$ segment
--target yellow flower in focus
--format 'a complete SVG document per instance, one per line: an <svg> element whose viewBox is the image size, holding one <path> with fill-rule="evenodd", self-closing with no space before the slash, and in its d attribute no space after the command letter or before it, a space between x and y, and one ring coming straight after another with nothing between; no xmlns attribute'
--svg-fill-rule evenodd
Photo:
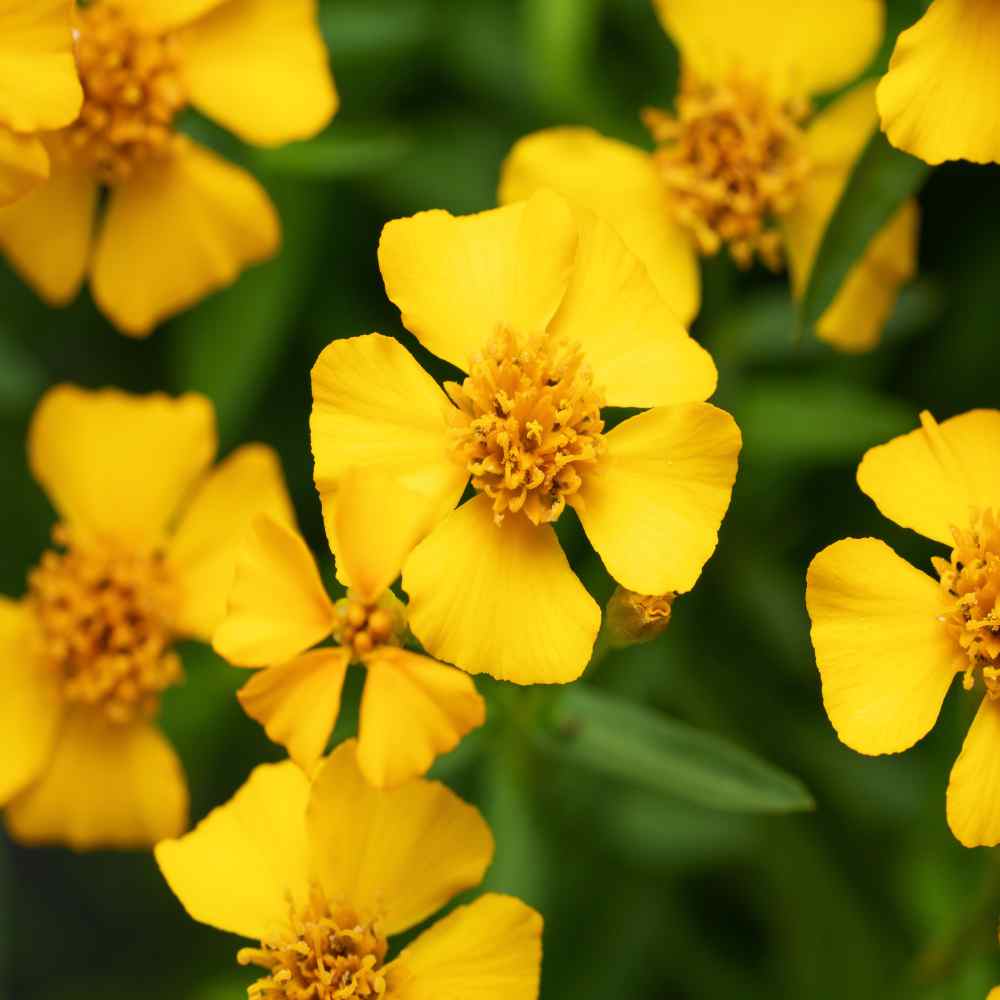
<svg viewBox="0 0 1000 1000"><path fill-rule="evenodd" d="M695 318L700 302L698 254L713 255L725 246L739 266L748 267L756 257L776 270L787 256L794 295L803 295L822 236L860 153L878 123L873 83L861 83L810 118L810 97L847 84L863 70L881 40L884 14L881 0L851 0L833 5L817 0L789 4L780 0L759 0L737 4L713 0L655 0L661 22L681 53L681 89L672 112L649 109L643 115L658 149L653 154L580 127L551 128L522 138L512 149L503 167L499 192L501 204L522 200L540 188L551 188L602 216L643 261L659 291L685 324ZM860 352L875 347L901 286L915 273L917 205L910 200L877 235L817 325L817 336L843 351Z"/></svg>
<svg viewBox="0 0 1000 1000"><path fill-rule="evenodd" d="M484 722L485 706L468 675L401 647L406 631L406 609L388 589L398 575L404 553L391 554L348 529L342 531L338 571L349 587L348 596L335 604L329 599L306 543L293 530L263 515L256 519L240 554L226 616L215 634L214 648L233 665L268 668L255 675L237 694L243 706L308 774L323 755L339 713L341 694L348 666L353 662L367 668L360 713L358 763L367 780L376 787L394 786L426 772L437 756L453 749L464 735ZM342 513L347 513L356 486L348 481ZM337 645L310 648L332 636Z"/></svg>
<svg viewBox="0 0 1000 1000"><path fill-rule="evenodd" d="M392 539L392 549L410 553L402 568L411 629L429 653L466 670L520 683L561 683L577 679L587 664L600 623L600 610L571 570L552 526L570 505L613 578L640 593L687 592L715 547L736 472L741 435L730 415L702 401L716 389L716 371L710 356L687 335L655 288L644 266L607 223L545 191L524 202L464 218L436 210L389 223L383 231L378 256L388 295L422 345L462 371L464 380L439 387L398 342L377 334L335 341L322 352L313 370L312 440L316 474L332 549L340 559L345 532ZM606 428L603 407L652 408ZM347 512L339 510L347 476L366 484ZM470 480L477 495L454 510Z"/></svg>
<svg viewBox="0 0 1000 1000"><path fill-rule="evenodd" d="M38 133L68 125L76 118L81 106L82 94L73 57L72 22L73 0L0 0L0 206L15 201L49 177L49 156Z"/></svg>
<svg viewBox="0 0 1000 1000"><path fill-rule="evenodd" d="M336 110L337 99L316 21L316 0L96 0L77 9L75 52L86 100L77 121L45 138L52 162L51 181L0 214L0 246L14 268L51 305L71 302L88 274L95 303L125 334L147 335L157 323L234 280L246 266L275 254L280 241L280 224L267 193L251 175L176 131L176 118L189 104L253 145L271 146L311 136L324 127ZM99 210L101 189L107 189L107 204Z"/></svg>
<svg viewBox="0 0 1000 1000"><path fill-rule="evenodd" d="M953 833L966 847L1000 844L1000 771L995 765L1000 749L1000 410L977 410L937 423L928 412L921 415L921 428L867 452L859 468L858 483L888 518L952 549L950 558L933 558L937 581L910 566L878 539L847 539L830 546L814 558L808 572L807 601L826 710L842 742L861 753L873 755L902 752L931 730L954 676L961 673L965 690L980 690L984 697L949 780L946 818Z"/></svg>
<svg viewBox="0 0 1000 1000"><path fill-rule="evenodd" d="M174 642L189 636L207 641L221 617L240 537L257 511L288 521L293 517L276 455L261 445L244 446L212 470L217 438L211 403L201 396L133 396L114 390L93 392L62 385L41 400L32 421L28 441L31 469L60 516L53 545L30 575L27 594L19 603L0 597L0 663L5 693L0 710L5 749L0 764L0 801L10 835L24 843L62 843L77 849L145 846L183 831L187 822L187 786L178 759L154 721L162 693L183 678Z"/></svg>
<svg viewBox="0 0 1000 1000"><path fill-rule="evenodd" d="M311 787L303 772L291 762L259 766L230 802L214 811L189 835L157 845L156 858L169 885L194 920L260 943L237 952L239 964L259 967L261 978L248 989L250 1000L334 1000L350 998L393 1000L536 1000L540 974L542 919L537 912L515 898L490 893L449 912L387 962L390 938L424 921L458 893L480 883L495 847L491 833L477 810L437 783L418 779L392 790L376 790L365 782L356 763L354 741L341 744L323 764Z"/></svg>
<svg viewBox="0 0 1000 1000"><path fill-rule="evenodd" d="M934 0L922 18L898 37L888 72L878 85L877 100L882 126L891 144L933 165L958 158L978 163L1000 162L1000 123L995 109L1000 96L1000 75L995 56L1000 40L1000 7L991 0Z"/></svg>

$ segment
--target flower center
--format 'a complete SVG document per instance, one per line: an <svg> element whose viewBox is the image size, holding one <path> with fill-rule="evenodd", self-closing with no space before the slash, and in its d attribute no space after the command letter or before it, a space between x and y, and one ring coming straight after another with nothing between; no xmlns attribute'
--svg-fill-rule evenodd
<svg viewBox="0 0 1000 1000"><path fill-rule="evenodd" d="M178 601L175 587L161 554L134 555L106 546L78 546L68 529L60 524L53 532L54 541L66 551L48 551L30 575L28 600L40 624L44 652L53 668L60 673L66 699L101 709L111 722L126 723L140 715L152 715L157 709L161 692L181 679L180 659L170 649L174 637L170 623Z"/></svg>
<svg viewBox="0 0 1000 1000"><path fill-rule="evenodd" d="M523 512L534 525L557 521L567 502L582 487L581 473L594 464L603 449L602 395L593 385L593 377L579 346L551 339L546 333L523 338L502 327L474 360L462 385L447 383L445 387L458 409L451 414L456 453L469 470L473 486L493 501L494 519L499 526L506 514Z"/></svg>
<svg viewBox="0 0 1000 1000"><path fill-rule="evenodd" d="M676 220L692 232L703 255L715 254L725 242L738 266L749 267L756 253L770 269L781 268L781 235L773 225L775 218L787 213L796 201L809 168L802 131L799 125L809 108L800 102L776 103L764 91L736 77L730 84L717 86L686 81L676 101L676 116L657 109L646 109L642 116L658 147L654 157L670 196L670 202Z"/></svg>
<svg viewBox="0 0 1000 1000"><path fill-rule="evenodd" d="M953 609L943 620L957 641L966 662L964 682L965 689L971 689L975 681L975 670L980 669L988 693L993 698L1000 698L1000 515L991 509L973 516L971 530L952 529L956 544L949 561L939 558L933 560L944 590L955 602Z"/></svg>
<svg viewBox="0 0 1000 1000"><path fill-rule="evenodd" d="M382 968L388 945L374 923L361 921L354 911L346 907L330 907L321 893L317 889L306 907L299 911L291 907L290 929L287 934L262 941L260 948L245 948L238 951L237 960L242 965L255 965L267 970L267 974L248 989L249 1000L347 1000L351 998L383 997L387 988Z"/></svg>
<svg viewBox="0 0 1000 1000"><path fill-rule="evenodd" d="M336 603L337 620L332 634L339 644L352 650L355 659L359 659L379 646L388 645L399 645L402 633L405 629L405 613L395 596L388 594L376 604L366 604L350 594Z"/></svg>
<svg viewBox="0 0 1000 1000"><path fill-rule="evenodd" d="M85 97L79 119L62 133L64 150L75 162L93 170L105 183L111 184L128 179L139 165L168 152L173 134L170 123L186 102L176 40L171 35L141 35L113 3L100 0L76 12L76 61Z"/></svg>

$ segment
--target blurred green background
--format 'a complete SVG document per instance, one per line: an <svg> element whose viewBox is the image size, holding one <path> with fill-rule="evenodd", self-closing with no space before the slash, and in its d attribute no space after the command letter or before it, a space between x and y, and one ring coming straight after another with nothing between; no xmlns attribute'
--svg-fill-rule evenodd
<svg viewBox="0 0 1000 1000"><path fill-rule="evenodd" d="M936 171L922 191L921 277L904 292L879 350L862 358L841 357L810 339L795 343L795 319L784 279L712 259L704 269L704 307L692 331L715 355L721 373L717 403L734 413L747 440L735 496L717 551L696 591L676 603L671 628L654 643L612 655L588 682L729 739L803 779L816 800L815 812L760 817L717 811L597 774L531 741L533 693L484 682L491 722L434 770L485 810L499 841L489 887L520 894L543 911L547 921L542 995L548 1000L605 1000L609 997L748 998L979 998L1000 978L1000 879L992 852L964 850L946 830L943 789L977 699L954 691L933 734L906 756L867 760L840 746L822 710L803 601L805 566L819 548L845 535L878 535L926 569L932 546L883 520L853 482L863 450L911 428L925 406L940 418L997 402L996 317L1000 309L1000 186L996 169L952 164ZM468 213L493 206L500 159L518 136L542 126L579 121L642 144L639 107L670 102L678 60L644 0L322 0L322 19L344 105L330 131L310 143L264 154L225 147L257 170L280 206L285 226L284 254L140 343L115 334L85 296L67 311L49 312L4 268L0 277L0 482L3 522L0 592L17 596L47 540L53 514L25 468L24 435L33 405L46 386L66 379L90 386L204 391L218 406L224 451L249 438L279 448L305 533L317 554L326 552L308 449L309 369L329 340L378 329L413 345L383 293L374 252L383 221L432 206ZM149 855L23 850L0 838L0 995L15 1000L220 1000L242 996L253 975L234 964L238 940L192 923L162 882ZM281 756L232 698L243 677L202 647L184 649L188 681L165 698L164 723L189 772L194 820L232 794L255 763ZM612 587L569 514L559 526L574 565L602 602ZM895 33L921 13L919 1L889 3L889 38L871 72L884 67ZM199 120L187 125L208 141L227 142Z"/></svg>

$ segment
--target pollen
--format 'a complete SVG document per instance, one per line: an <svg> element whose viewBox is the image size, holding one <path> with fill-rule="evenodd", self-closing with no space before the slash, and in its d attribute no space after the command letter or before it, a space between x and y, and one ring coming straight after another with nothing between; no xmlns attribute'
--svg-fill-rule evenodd
<svg viewBox="0 0 1000 1000"><path fill-rule="evenodd" d="M78 120L62 133L58 147L76 163L94 171L104 183L114 184L128 179L141 164L168 153L173 139L172 120L187 101L181 78L178 45L174 36L140 34L124 12L107 0L99 0L77 11L75 39L76 62L84 92L84 103Z"/></svg>
<svg viewBox="0 0 1000 1000"><path fill-rule="evenodd" d="M366 603L350 594L336 603L336 623L332 634L339 644L350 649L355 659L359 660L380 646L400 644L402 635L405 630L405 611L394 595L386 594L378 603Z"/></svg>
<svg viewBox="0 0 1000 1000"><path fill-rule="evenodd" d="M448 383L444 386L458 409L450 417L456 453L470 473L473 487L492 500L494 519L499 526L506 515L522 513L535 525L557 521L569 499L579 492L584 477L603 451L602 393L594 387L592 373L579 346L541 334L522 338L502 327L472 362L463 384Z"/></svg>
<svg viewBox="0 0 1000 1000"><path fill-rule="evenodd" d="M675 219L692 233L702 254L713 255L725 244L737 265L749 268L756 254L773 271L782 267L782 240L774 221L794 207L810 167L800 123L809 111L805 102L776 102L762 89L736 76L726 85L710 85L687 79L677 99L675 116L657 109L646 109L642 116L658 147L653 157L670 196L669 200Z"/></svg>
<svg viewBox="0 0 1000 1000"><path fill-rule="evenodd" d="M65 526L57 526L52 535L59 548L48 551L30 575L28 601L40 626L44 655L61 678L65 699L101 710L110 722L123 723L156 713L161 693L181 679L180 660L171 649L174 636L170 625L178 601L175 587L161 554L134 555L106 545L78 544Z"/></svg>
<svg viewBox="0 0 1000 1000"><path fill-rule="evenodd" d="M934 565L940 577L942 587L954 604L953 609L943 620L948 630L952 633L961 652L960 662L964 669L964 685L968 690L974 686L977 670L981 673L987 693L994 699L1000 698L1000 516L996 511L988 510L973 515L971 529L952 528L955 542L950 561L935 557Z"/></svg>
<svg viewBox="0 0 1000 1000"><path fill-rule="evenodd" d="M330 907L321 891L314 889L309 903L300 911L291 903L288 932L262 941L260 948L245 948L238 951L237 960L242 965L255 965L267 970L267 975L248 988L249 1000L347 1000L382 997L386 991L386 980L382 970L387 950L387 942L374 923L362 920L350 907Z"/></svg>

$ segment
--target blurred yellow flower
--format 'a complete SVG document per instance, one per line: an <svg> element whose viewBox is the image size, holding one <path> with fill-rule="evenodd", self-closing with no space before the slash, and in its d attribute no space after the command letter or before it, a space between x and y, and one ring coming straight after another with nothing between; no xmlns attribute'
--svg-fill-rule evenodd
<svg viewBox="0 0 1000 1000"><path fill-rule="evenodd" d="M38 133L69 125L80 112L82 93L73 57L72 22L73 0L0 0L0 206L15 201L49 177L49 155Z"/></svg>
<svg viewBox="0 0 1000 1000"><path fill-rule="evenodd" d="M1000 96L1000 74L995 55L1000 42L1000 6L990 0L935 0L921 19L898 37L887 74L878 85L877 102L883 128L891 144L932 164L955 159L963 159L979 163L1000 162L1000 122L995 109Z"/></svg>
<svg viewBox="0 0 1000 1000"><path fill-rule="evenodd" d="M52 161L52 180L0 214L0 246L18 273L51 305L72 301L88 273L96 304L124 333L147 335L158 322L233 281L248 264L270 257L280 245L280 225L267 193L251 175L175 131L175 117L189 104L254 145L270 146L313 135L328 122L338 106L326 53L316 22L316 0L95 0L76 10L76 58L86 97L78 121L46 138ZM107 204L95 225L101 187L108 188Z"/></svg>
<svg viewBox="0 0 1000 1000"><path fill-rule="evenodd" d="M953 833L966 847L1000 844L1000 671L1000 410L977 410L937 423L928 412L921 415L921 428L867 452L858 470L858 483L886 517L933 540L952 546L951 559L933 558L939 582L907 564L884 543L871 538L841 540L817 555L808 572L807 601L826 710L842 742L864 754L900 753L931 730L956 673L962 674L966 690L981 687L985 695L949 780L946 817Z"/></svg>
<svg viewBox="0 0 1000 1000"><path fill-rule="evenodd" d="M31 469L59 514L54 543L30 576L27 596L19 603L0 597L0 665L6 683L0 713L5 748L0 767L0 801L10 835L24 843L62 843L78 849L151 845L186 828L187 792L179 761L154 721L162 692L181 679L181 665L173 644L182 637L208 639L223 613L226 589L233 572L237 543L255 512L266 511L287 521L293 518L278 461L270 449L257 445L243 447L212 471L216 440L213 409L204 397L131 396L115 390L89 391L65 385L51 390L38 405L28 436Z"/></svg>
<svg viewBox="0 0 1000 1000"><path fill-rule="evenodd" d="M424 346L466 374L442 390L397 341L377 334L335 341L324 350L313 369L312 436L315 472L332 548L339 558L343 539L339 524L368 538L390 534L398 551L412 551L402 569L411 629L430 654L466 669L521 683L572 681L585 669L600 623L600 609L570 569L552 525L570 505L612 576L629 589L651 594L690 591L715 547L736 472L741 435L730 415L702 401L716 389L716 371L710 356L688 336L654 287L643 265L606 222L543 191L525 202L463 218L436 210L389 223L383 231L378 257L389 298L402 310L403 323ZM349 518L336 510L347 474L378 484L364 491L379 500L353 504ZM652 408L605 429L602 406ZM455 510L469 480L478 495Z"/></svg>
<svg viewBox="0 0 1000 1000"><path fill-rule="evenodd" d="M421 923L457 894L480 883L493 854L493 836L477 810L437 783L417 779L390 791L374 789L365 782L356 763L354 741L341 744L321 767L311 788L303 772L291 762L259 766L229 803L215 810L189 835L157 845L156 858L169 885L194 920L260 942L237 953L239 963L261 967L263 977L248 989L251 1000L330 1000L336 998L534 1000L538 996L542 924L541 915L515 898L490 893L449 912L387 962L390 937Z"/></svg>
<svg viewBox="0 0 1000 1000"><path fill-rule="evenodd" d="M877 122L873 83L861 83L806 122L811 96L838 88L856 77L873 56L883 33L882 0L852 0L835 4L812 0L792 4L779 0L736 4L712 0L655 0L662 24L681 52L681 88L673 113L650 109L643 114L658 148L654 154L581 127L551 128L522 138L504 163L499 190L501 204L521 200L540 188L552 188L602 216L644 261L657 288L685 324L697 314L700 298L697 254L713 254L726 245L739 266L749 266L756 255L776 269L787 255L794 295L802 296L823 234L853 166ZM917 208L909 201L875 238L816 327L818 336L841 350L862 352L876 345L900 288L915 272Z"/></svg>

